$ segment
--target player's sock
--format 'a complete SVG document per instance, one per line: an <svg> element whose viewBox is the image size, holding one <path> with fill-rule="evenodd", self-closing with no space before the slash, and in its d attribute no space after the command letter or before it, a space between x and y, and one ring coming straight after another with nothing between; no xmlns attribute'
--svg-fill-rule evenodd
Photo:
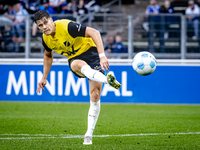
<svg viewBox="0 0 200 150"><path fill-rule="evenodd" d="M86 65L81 68L81 73L83 74L88 78L94 81L100 82L103 83L108 83L107 80L106 76L102 73L96 70L92 69L89 65Z"/></svg>
<svg viewBox="0 0 200 150"><path fill-rule="evenodd" d="M98 102L94 102L90 101L90 106L88 114L88 126L87 131L85 135L85 136L89 136L91 137L95 128L96 123L100 112L100 99Z"/></svg>

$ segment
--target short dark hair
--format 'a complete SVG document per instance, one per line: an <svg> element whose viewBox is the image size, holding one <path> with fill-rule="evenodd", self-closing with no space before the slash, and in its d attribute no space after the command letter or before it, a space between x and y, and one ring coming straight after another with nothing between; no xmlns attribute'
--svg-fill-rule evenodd
<svg viewBox="0 0 200 150"><path fill-rule="evenodd" d="M36 12L34 16L34 19L35 23L39 20L40 20L44 17L48 18L46 19L50 18L50 16L48 12L41 10L40 10Z"/></svg>

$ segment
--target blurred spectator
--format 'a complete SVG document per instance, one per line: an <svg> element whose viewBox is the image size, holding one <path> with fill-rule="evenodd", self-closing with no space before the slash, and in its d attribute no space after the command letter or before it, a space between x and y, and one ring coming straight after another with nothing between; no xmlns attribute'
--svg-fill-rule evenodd
<svg viewBox="0 0 200 150"><path fill-rule="evenodd" d="M15 26L16 32L18 36L18 37L17 41L22 42L26 41L25 40L24 36L25 24L25 19L28 14L28 11L27 13L26 8L25 10L19 1L16 5L15 3L14 9L16 10L16 15L15 20L13 24ZM17 37L16 35L15 37Z"/></svg>
<svg viewBox="0 0 200 150"><path fill-rule="evenodd" d="M30 14L34 14L35 12L39 10L40 2L40 0L29 0L29 7L28 11Z"/></svg>
<svg viewBox="0 0 200 150"><path fill-rule="evenodd" d="M50 15L55 14L56 14L56 13L52 6L49 6L49 0L41 0L41 7L40 5L39 10L43 10L48 12ZM32 36L36 36L37 32L37 25L34 21L32 29ZM52 17L52 18L54 22L57 18L53 16Z"/></svg>
<svg viewBox="0 0 200 150"><path fill-rule="evenodd" d="M85 7L91 12L99 12L101 4L101 0L89 0L85 2L87 3L86 4Z"/></svg>
<svg viewBox="0 0 200 150"><path fill-rule="evenodd" d="M166 31L169 29L169 25L173 23L175 18L172 16L161 16L161 21L166 23L164 24L166 25L162 26L162 27L164 31L164 39L168 39L169 35L169 32ZM174 12L173 8L170 6L170 2L169 0L165 0L163 7L162 5L160 9L160 13L165 13L170 14Z"/></svg>
<svg viewBox="0 0 200 150"><path fill-rule="evenodd" d="M61 8L62 10L61 14L68 14L73 14L72 7L72 2L66 3L68 2L64 3L60 6L63 6ZM76 21L76 18L72 18L74 17L71 15L67 16L67 15L66 16L65 18L71 20Z"/></svg>
<svg viewBox="0 0 200 150"><path fill-rule="evenodd" d="M84 0L79 0L78 7L77 6L77 11L78 15L83 15L88 13L88 11L84 4Z"/></svg>
<svg viewBox="0 0 200 150"><path fill-rule="evenodd" d="M107 39L108 42L107 41L104 48L107 53L112 53L112 52L114 48L114 44L115 40L114 42L114 36L110 35L108 38L108 41Z"/></svg>
<svg viewBox="0 0 200 150"><path fill-rule="evenodd" d="M15 19L16 11L14 10L13 5L10 4L9 3L8 8L4 14L4 16L12 20L13 22Z"/></svg>
<svg viewBox="0 0 200 150"><path fill-rule="evenodd" d="M161 6L160 11L160 13L173 13L174 12L173 7L170 6L170 1L169 0L165 0L164 4L165 5Z"/></svg>
<svg viewBox="0 0 200 150"><path fill-rule="evenodd" d="M55 14L56 14L56 11L52 8L54 7L50 6L50 4L49 0L41 0L41 7L40 5L39 10L43 10L48 12L50 15ZM56 18L56 17L52 17L52 18L55 22Z"/></svg>
<svg viewBox="0 0 200 150"><path fill-rule="evenodd" d="M73 1L63 3L61 6L62 11L61 14L73 14L73 17L69 17L68 19L76 21L75 20L75 19L78 13L77 12L77 6L78 8L77 4L77 0L71 0Z"/></svg>
<svg viewBox="0 0 200 150"><path fill-rule="evenodd" d="M5 27L5 25L4 21L1 20L5 20L7 23L7 19L10 23L10 19L6 18L1 16L0 27L0 51L4 50L3 49L3 47L2 47L4 44L3 40L4 41L3 35L2 35L5 29L4 25ZM2 4L0 4L0 15L4 14L5 12L4 5Z"/></svg>
<svg viewBox="0 0 200 150"><path fill-rule="evenodd" d="M159 14L160 10L160 6L158 4L157 6L157 1L155 0L150 0L150 4L147 8L145 13L150 16L148 16L149 28L149 50L150 52L154 52L154 39L157 35L158 33L155 32L155 29L158 30L160 29L160 20L159 16L155 16L158 14ZM165 44L163 43L162 42L160 46L162 47Z"/></svg>
<svg viewBox="0 0 200 150"><path fill-rule="evenodd" d="M25 10L26 8L26 1L28 0L17 0L22 6Z"/></svg>
<svg viewBox="0 0 200 150"><path fill-rule="evenodd" d="M160 7L161 6L157 5L157 1L155 0L150 0L150 4L147 8L145 13L148 14L159 14L160 8Z"/></svg>
<svg viewBox="0 0 200 150"><path fill-rule="evenodd" d="M189 7L187 8L185 13L187 16L187 23L188 27L189 27L193 26L194 30L194 36L192 38L193 40L197 40L198 39L199 25L198 14L199 16L200 12L199 8L197 4L195 4L193 0L190 0L188 3Z"/></svg>
<svg viewBox="0 0 200 150"><path fill-rule="evenodd" d="M4 51L9 52L15 51L14 50L14 46L15 46L13 41L12 40L12 36L11 29L9 25L6 25L3 32L2 31L1 38L2 36L1 47L2 47Z"/></svg>
<svg viewBox="0 0 200 150"><path fill-rule="evenodd" d="M5 11L4 6L3 4L0 4L0 14L4 14Z"/></svg>
<svg viewBox="0 0 200 150"><path fill-rule="evenodd" d="M72 7L73 17L76 18L77 14L77 0L72 0Z"/></svg>
<svg viewBox="0 0 200 150"><path fill-rule="evenodd" d="M67 3L63 3L61 6L62 11L61 14L73 14L72 7L72 3L71 2L69 3L65 2Z"/></svg>
<svg viewBox="0 0 200 150"><path fill-rule="evenodd" d="M115 53L127 53L127 47L123 45L122 41L122 37L119 35L118 34L115 38L115 40L114 47L112 52Z"/></svg>
<svg viewBox="0 0 200 150"><path fill-rule="evenodd" d="M50 6L52 6L57 13L61 13L62 9L61 8L62 6L61 5L67 1L65 0L50 0Z"/></svg>
<svg viewBox="0 0 200 150"><path fill-rule="evenodd" d="M17 40L16 39L15 34L15 30L13 25L14 25L15 17L17 12L14 10L13 4L9 4L8 7L7 11L4 13L4 16L11 20L12 20L13 23L12 24L11 26L10 24L10 28L7 27L6 29L7 29L6 33L7 32L6 36L7 34L8 36L8 29L12 29L11 30L11 34L12 32L11 36L13 41Z"/></svg>

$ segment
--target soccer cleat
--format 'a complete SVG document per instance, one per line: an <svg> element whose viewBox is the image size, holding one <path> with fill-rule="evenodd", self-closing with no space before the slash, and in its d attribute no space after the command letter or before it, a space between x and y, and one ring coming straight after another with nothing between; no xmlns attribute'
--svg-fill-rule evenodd
<svg viewBox="0 0 200 150"><path fill-rule="evenodd" d="M107 80L108 84L109 84L116 89L119 89L121 86L121 84L117 81L115 77L112 73L108 73L107 76Z"/></svg>
<svg viewBox="0 0 200 150"><path fill-rule="evenodd" d="M90 136L86 136L85 135L83 144L86 145L91 145L92 143L92 137Z"/></svg>

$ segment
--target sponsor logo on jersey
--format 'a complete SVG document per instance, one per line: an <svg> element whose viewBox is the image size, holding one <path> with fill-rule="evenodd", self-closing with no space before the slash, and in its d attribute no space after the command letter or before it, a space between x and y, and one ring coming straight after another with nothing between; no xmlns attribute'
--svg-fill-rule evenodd
<svg viewBox="0 0 200 150"><path fill-rule="evenodd" d="M72 51L62 52L61 55L63 55L65 53L69 56L76 54L76 51L77 53L80 48L76 50L75 51L73 44L72 46Z"/></svg>

